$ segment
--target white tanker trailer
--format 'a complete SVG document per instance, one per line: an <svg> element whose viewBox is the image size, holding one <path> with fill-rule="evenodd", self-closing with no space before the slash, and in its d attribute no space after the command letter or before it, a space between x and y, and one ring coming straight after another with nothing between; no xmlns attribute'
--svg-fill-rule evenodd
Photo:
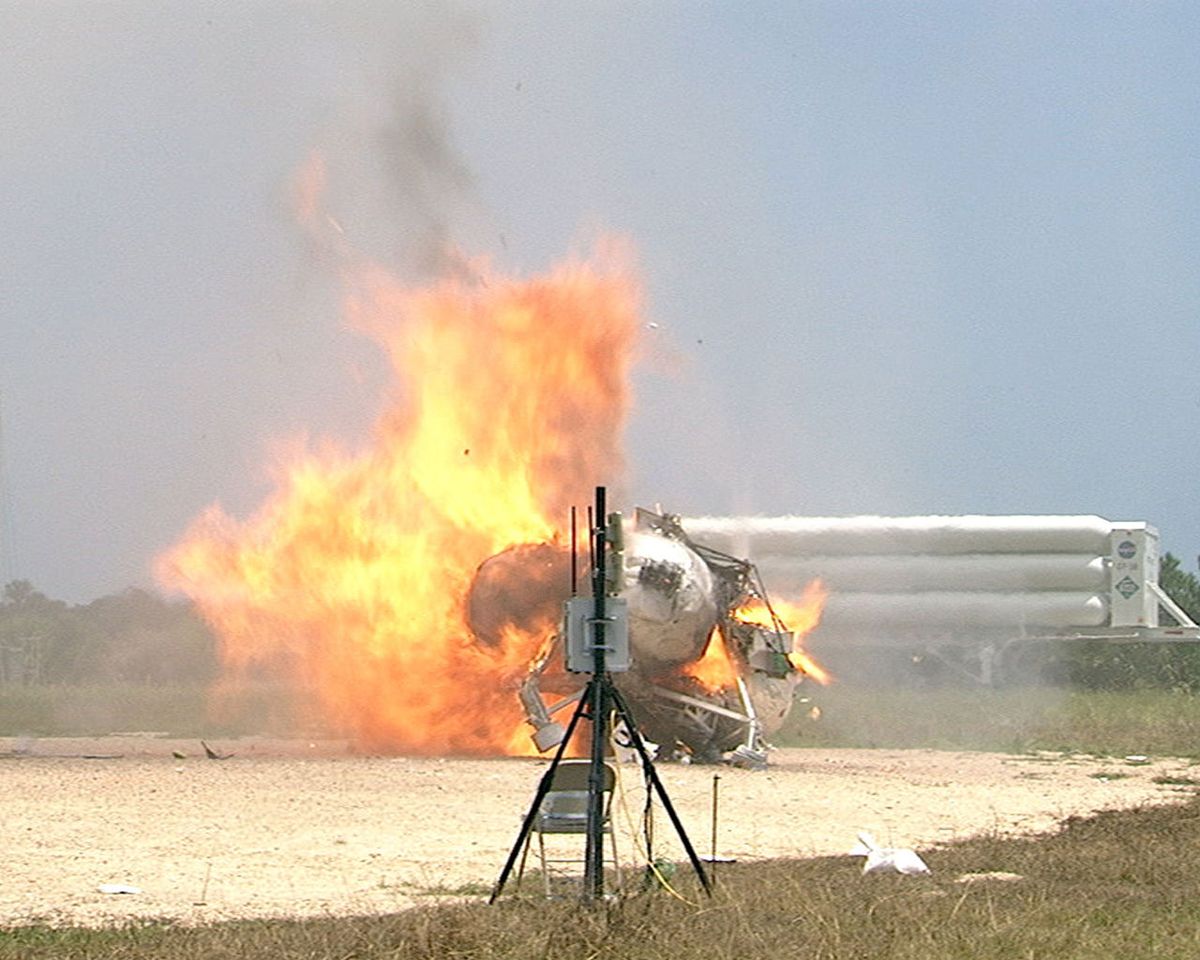
<svg viewBox="0 0 1200 960"><path fill-rule="evenodd" d="M681 520L692 537L752 560L769 590L783 595L816 577L823 580L830 594L812 644L817 651L888 647L943 655L952 648L961 663L964 652L977 661L980 679L989 683L999 659L1020 644L1043 640L1092 639L1113 642L1193 642L1200 639L1200 629L1159 585L1159 534L1146 522L1119 522L1088 516L745 517L698 517Z"/></svg>

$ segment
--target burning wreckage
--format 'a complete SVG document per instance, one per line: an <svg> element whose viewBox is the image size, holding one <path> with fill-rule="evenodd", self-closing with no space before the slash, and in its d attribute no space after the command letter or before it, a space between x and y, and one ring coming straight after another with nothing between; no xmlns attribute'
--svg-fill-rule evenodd
<svg viewBox="0 0 1200 960"><path fill-rule="evenodd" d="M642 737L657 745L659 757L760 767L766 763L766 737L778 731L793 705L798 686L816 667L794 644L794 636L772 607L754 564L692 541L676 517L638 509L631 523L614 514L616 535L610 567L610 594L625 599L628 612L629 666L612 678L635 714ZM479 643L499 644L506 630L555 624L518 691L536 748L543 753L560 743L565 731L554 716L579 700L584 684L579 674L568 672L561 613L576 581L571 549L545 544L516 546L489 559L478 569L468 602L468 616Z"/></svg>

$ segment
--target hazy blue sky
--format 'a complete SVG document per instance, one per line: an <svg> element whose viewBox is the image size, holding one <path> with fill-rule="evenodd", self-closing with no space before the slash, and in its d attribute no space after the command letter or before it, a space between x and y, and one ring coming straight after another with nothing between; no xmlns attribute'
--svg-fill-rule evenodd
<svg viewBox="0 0 1200 960"><path fill-rule="evenodd" d="M149 564L209 502L246 516L268 491L272 445L299 435L362 439L379 408L381 361L373 344L341 326L335 281L290 214L289 181L314 148L329 158L331 206L354 244L417 276L440 238L518 272L541 272L599 228L629 236L636 249L652 322L629 440L632 498L686 513L1084 513L1154 522L1190 568L1200 547L1200 6L1190 2L634 3L72 2L0 0L0 394L4 457L0 576L29 578L47 594L79 602L150 579Z"/></svg>

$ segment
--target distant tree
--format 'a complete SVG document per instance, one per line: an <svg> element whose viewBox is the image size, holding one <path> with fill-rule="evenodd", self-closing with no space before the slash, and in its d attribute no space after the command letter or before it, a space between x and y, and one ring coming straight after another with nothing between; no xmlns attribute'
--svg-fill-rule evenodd
<svg viewBox="0 0 1200 960"><path fill-rule="evenodd" d="M71 684L96 682L169 683L209 682L218 671L215 640L210 630L187 601L170 601L146 590L132 589L76 606L48 598L26 580L14 580L0 589L0 685Z"/></svg>
<svg viewBox="0 0 1200 960"><path fill-rule="evenodd" d="M1200 581L1195 574L1183 570L1178 558L1168 552L1162 558L1159 575L1159 584L1195 622L1200 623Z"/></svg>
<svg viewBox="0 0 1200 960"><path fill-rule="evenodd" d="M11 581L4 586L2 594L2 604L7 607L17 607L41 600L46 599L40 592L36 590L30 581L21 579Z"/></svg>
<svg viewBox="0 0 1200 960"><path fill-rule="evenodd" d="M70 644L74 636L74 626L69 608L65 603L49 599L26 580L14 580L5 585L0 593L0 684L31 685L46 681L57 652L64 646Z"/></svg>
<svg viewBox="0 0 1200 960"><path fill-rule="evenodd" d="M206 682L214 677L217 669L214 638L189 603L169 601L154 593L135 588L104 597L77 609L80 633L76 662L73 667L74 679L150 683Z"/></svg>

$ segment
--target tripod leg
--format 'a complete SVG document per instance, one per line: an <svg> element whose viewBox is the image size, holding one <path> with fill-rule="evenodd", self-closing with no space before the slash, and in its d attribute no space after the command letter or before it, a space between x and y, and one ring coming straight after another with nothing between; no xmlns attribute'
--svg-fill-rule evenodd
<svg viewBox="0 0 1200 960"><path fill-rule="evenodd" d="M522 824L520 831L501 874L496 883L488 900L489 905L494 903L502 891L506 882L525 843L541 805L550 788L555 773L579 720L586 710L590 700L590 690L585 689L551 763L542 778L532 804ZM598 681L592 679L588 686Z"/></svg>
<svg viewBox="0 0 1200 960"><path fill-rule="evenodd" d="M649 756L635 722L619 690L614 686L610 686L608 693L617 710L618 715L624 720L634 746L642 761L644 773L658 795L677 833L695 872L706 894L711 896L712 892L710 881L670 800L660 780Z"/></svg>
<svg viewBox="0 0 1200 960"><path fill-rule="evenodd" d="M588 783L584 889L586 900L597 900L603 897L604 878L603 874L604 770L604 752L608 742L605 730L608 685L602 674L592 685L593 704L591 712L592 726L592 744Z"/></svg>
<svg viewBox="0 0 1200 960"><path fill-rule="evenodd" d="M529 851L531 838L527 835L524 843L519 865L517 871L516 883L519 890L521 885Z"/></svg>

